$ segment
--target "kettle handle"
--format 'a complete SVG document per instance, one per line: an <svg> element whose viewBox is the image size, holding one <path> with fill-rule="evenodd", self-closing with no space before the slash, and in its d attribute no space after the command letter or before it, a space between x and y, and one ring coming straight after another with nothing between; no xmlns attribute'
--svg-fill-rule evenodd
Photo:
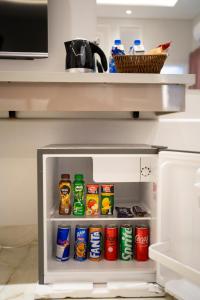
<svg viewBox="0 0 200 300"><path fill-rule="evenodd" d="M102 65L105 72L107 71L108 66L106 57L104 53L100 47L99 47L95 44L91 42L89 42L91 49L93 53L97 53L100 56Z"/></svg>
<svg viewBox="0 0 200 300"><path fill-rule="evenodd" d="M72 41L68 41L64 42L64 43L66 51L68 50L68 48Z"/></svg>

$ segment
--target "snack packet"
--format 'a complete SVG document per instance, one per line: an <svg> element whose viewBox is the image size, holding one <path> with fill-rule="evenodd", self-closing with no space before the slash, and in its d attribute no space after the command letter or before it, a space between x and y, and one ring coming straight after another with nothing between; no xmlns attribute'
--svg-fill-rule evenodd
<svg viewBox="0 0 200 300"><path fill-rule="evenodd" d="M125 207L115 207L115 208L117 212L117 217L120 218L129 218L134 217L134 216L132 212L131 208Z"/></svg>

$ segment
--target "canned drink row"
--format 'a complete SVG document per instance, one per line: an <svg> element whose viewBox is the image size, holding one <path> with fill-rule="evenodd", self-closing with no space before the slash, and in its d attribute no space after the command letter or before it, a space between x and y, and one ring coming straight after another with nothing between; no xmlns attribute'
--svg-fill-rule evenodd
<svg viewBox="0 0 200 300"><path fill-rule="evenodd" d="M104 228L100 225L92 225L88 227L87 226L77 225L75 229L74 255L74 259L78 261L85 261L87 258L92 261L100 261L103 257L103 252L105 260L117 260L119 256L120 260L128 261L133 259L133 258L139 261L146 261L148 258L149 236L149 229L146 225L139 226L135 226L135 230L130 224L124 224L119 227L115 225L108 225ZM57 245L56 258L60 261L67 261L70 257L70 235L71 227L67 226L59 225L57 233Z"/></svg>
<svg viewBox="0 0 200 300"><path fill-rule="evenodd" d="M101 225L97 225L86 227L88 226L77 225L75 229L74 255L74 259L78 261L83 261L88 258L92 261L98 261L102 258L103 242L103 228ZM57 242L56 259L60 261L67 261L70 257L70 235L71 227L67 226L59 225L57 233Z"/></svg>

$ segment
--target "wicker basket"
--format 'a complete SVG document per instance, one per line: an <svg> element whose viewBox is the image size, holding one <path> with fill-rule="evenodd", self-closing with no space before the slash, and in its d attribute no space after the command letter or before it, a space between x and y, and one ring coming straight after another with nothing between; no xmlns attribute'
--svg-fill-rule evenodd
<svg viewBox="0 0 200 300"><path fill-rule="evenodd" d="M122 73L160 73L161 70L164 64L167 57L167 55L165 54L161 54L157 55L115 55L114 58L117 70L117 72Z"/></svg>

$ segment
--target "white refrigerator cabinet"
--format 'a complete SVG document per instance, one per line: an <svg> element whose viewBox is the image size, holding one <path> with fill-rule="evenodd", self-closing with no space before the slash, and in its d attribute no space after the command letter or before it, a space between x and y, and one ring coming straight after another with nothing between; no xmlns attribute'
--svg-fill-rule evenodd
<svg viewBox="0 0 200 300"><path fill-rule="evenodd" d="M38 299L45 292L53 298L77 297L82 298L89 297L98 298L121 297L161 297L165 290L180 299L200 299L200 207L200 153L195 153L172 151L168 151L164 148L144 145L80 146L66 145L50 145L38 150L38 211L39 253L39 274ZM114 223L118 225L125 223L134 225L141 224L149 225L150 235L149 260L145 262L132 261L126 262L118 260L113 262L103 260L97 263L89 261L78 262L73 259L73 245L71 249L71 257L69 261L62 263L55 260L56 235L58 224L70 225L72 230L71 240L73 244L75 227L78 224L98 224L105 225ZM129 218L117 218L115 214L111 216L87 217L60 216L58 212L59 199L58 190L58 184L61 173L70 173L72 181L75 173L84 173L85 183L115 183L115 205L129 205L138 204L144 207L148 213L145 217Z"/></svg>

